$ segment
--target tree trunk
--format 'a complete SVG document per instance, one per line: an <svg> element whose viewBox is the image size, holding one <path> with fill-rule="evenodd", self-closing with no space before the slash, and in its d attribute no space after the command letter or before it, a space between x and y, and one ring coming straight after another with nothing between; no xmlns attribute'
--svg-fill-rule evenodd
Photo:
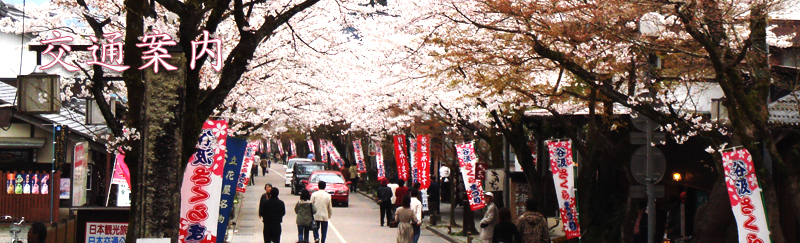
<svg viewBox="0 0 800 243"><path fill-rule="evenodd" d="M727 187L724 181L724 177L720 177L715 183L709 198L708 202L697 208L694 231L695 242L718 243L723 243L724 241L727 228L735 221L728 196Z"/></svg>
<svg viewBox="0 0 800 243"><path fill-rule="evenodd" d="M180 69L172 71L155 74L149 68L145 75L147 88L145 94L143 144L144 142L144 169L143 173L144 181L140 183L143 202L141 207L142 213L137 215L144 217L136 220L141 223L137 225L139 232L144 232L138 238L170 238L172 242L178 242L178 231L180 219L180 187L183 176L182 163L183 146L182 133L184 106L184 86L185 59L182 54L174 54L169 62Z"/></svg>

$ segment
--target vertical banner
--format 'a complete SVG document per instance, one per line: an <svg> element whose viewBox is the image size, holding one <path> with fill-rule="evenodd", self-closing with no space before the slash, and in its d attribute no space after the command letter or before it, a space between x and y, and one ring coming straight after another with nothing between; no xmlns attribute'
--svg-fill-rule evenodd
<svg viewBox="0 0 800 243"><path fill-rule="evenodd" d="M751 154L745 149L734 149L722 153L725 179L727 185L730 202L737 224L739 236L739 242L750 242L767 243L771 242L770 233L763 203L762 189L760 188L753 164Z"/></svg>
<svg viewBox="0 0 800 243"><path fill-rule="evenodd" d="M326 163L328 162L327 151L325 144L325 140L321 139L319 140L320 148L320 153L321 161L322 163Z"/></svg>
<svg viewBox="0 0 800 243"><path fill-rule="evenodd" d="M86 184L88 173L88 153L89 151L88 142L82 142L76 144L74 148L73 158L72 197L72 206L83 206L86 202Z"/></svg>
<svg viewBox="0 0 800 243"><path fill-rule="evenodd" d="M247 140L243 139L231 137L227 139L226 146L227 151L225 161L220 201L219 206L219 217L217 229L217 238L216 243L224 243L228 224L234 204L234 196L236 192L235 188L239 179L239 170L242 164L247 144ZM265 148L269 147L268 142Z"/></svg>
<svg viewBox="0 0 800 243"><path fill-rule="evenodd" d="M469 201L471 210L477 210L485 207L485 202L483 196L482 182L475 178L475 165L477 161L477 158L474 151L474 143L470 142L456 145L456 149L459 161L460 168L467 192L468 200Z"/></svg>
<svg viewBox="0 0 800 243"><path fill-rule="evenodd" d="M220 194L218 193L222 187L222 178L227 132L227 122L223 120L207 120L204 124L196 146L197 150L190 159L185 170L181 190L181 197L179 241L189 243L209 243L216 242L219 211Z"/></svg>
<svg viewBox="0 0 800 243"><path fill-rule="evenodd" d="M413 183L417 183L419 182L417 176L418 174L416 165L417 161L416 162L417 148L417 142L416 138L408 138L409 142L409 158L408 156L411 175L411 179Z"/></svg>
<svg viewBox="0 0 800 243"><path fill-rule="evenodd" d="M418 135L417 137L416 162L417 180L420 184L420 189L423 190L428 188L430 184L430 135Z"/></svg>
<svg viewBox="0 0 800 243"><path fill-rule="evenodd" d="M290 142L291 155L295 157L297 157L297 152L295 144L293 140L288 141Z"/></svg>
<svg viewBox="0 0 800 243"><path fill-rule="evenodd" d="M476 168L475 166L476 172L476 177L478 180L485 181L486 179L486 170L488 165L484 162L481 161L481 162L476 163Z"/></svg>
<svg viewBox="0 0 800 243"><path fill-rule="evenodd" d="M61 166L66 163L67 155L67 137L68 131L67 126L57 125L53 128L55 129L54 135L55 137L54 154L55 158L54 159L53 170L57 171L57 172L61 171Z"/></svg>
<svg viewBox="0 0 800 243"><path fill-rule="evenodd" d="M382 151L381 142L377 141L379 142L375 142L375 153L377 168L377 173L378 171L377 177L379 181L383 179L386 179L386 174L383 155L382 156Z"/></svg>
<svg viewBox="0 0 800 243"><path fill-rule="evenodd" d="M267 139L264 145L264 149L266 153L270 153L272 152L271 147L271 141Z"/></svg>
<svg viewBox="0 0 800 243"><path fill-rule="evenodd" d="M130 173L127 166L124 161L124 154L116 154L114 170L113 170L111 182L110 184L116 184L118 185L116 206L130 206Z"/></svg>
<svg viewBox="0 0 800 243"><path fill-rule="evenodd" d="M394 145L394 153L396 161L398 174L398 179L404 180L408 180L408 171L407 158L405 154L405 135L396 135L393 137Z"/></svg>
<svg viewBox="0 0 800 243"><path fill-rule="evenodd" d="M331 163L336 163L339 168L341 168L345 165L340 155L333 144L332 141L328 141L327 146L327 151L331 156Z"/></svg>
<svg viewBox="0 0 800 243"><path fill-rule="evenodd" d="M360 140L356 140L354 141L353 142L354 149L356 164L358 169L358 173L365 173L367 172L363 153L361 144Z"/></svg>
<svg viewBox="0 0 800 243"><path fill-rule="evenodd" d="M551 169L553 176L555 188L559 205L559 209L565 233L567 239L580 238L580 228L578 218L574 184L576 175L575 170L577 165L574 163L572 157L571 140L547 140L550 159Z"/></svg>
<svg viewBox="0 0 800 243"><path fill-rule="evenodd" d="M309 149L310 153L314 153L315 155L315 152L313 140L309 140L311 139L307 140L307 142Z"/></svg>
<svg viewBox="0 0 800 243"><path fill-rule="evenodd" d="M247 186L249 183L251 172L252 166L254 162L256 151L258 147L260 142L258 140L254 140L249 142L248 141L245 151L242 165L239 170L240 174L238 180L236 191L239 192L245 193Z"/></svg>
<svg viewBox="0 0 800 243"><path fill-rule="evenodd" d="M278 150L280 155L283 155L284 153L283 146L282 148L282 143L280 139L277 139L276 142Z"/></svg>

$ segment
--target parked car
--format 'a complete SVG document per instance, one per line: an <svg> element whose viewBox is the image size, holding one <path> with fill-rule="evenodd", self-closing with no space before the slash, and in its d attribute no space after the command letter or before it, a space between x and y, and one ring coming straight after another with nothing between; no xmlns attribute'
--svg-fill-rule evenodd
<svg viewBox="0 0 800 243"><path fill-rule="evenodd" d="M304 187L311 193L318 191L318 183L322 181L326 182L326 187L324 190L329 193L334 204L338 203L346 207L349 205L349 186L350 182L346 182L341 173L337 171L314 171L310 176L307 185Z"/></svg>
<svg viewBox="0 0 800 243"><path fill-rule="evenodd" d="M295 195L299 195L301 190L304 189L308 181L309 176L315 171L324 170L324 164L318 162L296 161L293 165L293 172L291 184L291 193Z"/></svg>
<svg viewBox="0 0 800 243"><path fill-rule="evenodd" d="M293 175L293 167L295 163L296 162L300 161L301 162L312 162L312 160L310 159L298 158L288 159L286 166L285 164L285 187L287 187L291 186L292 179Z"/></svg>

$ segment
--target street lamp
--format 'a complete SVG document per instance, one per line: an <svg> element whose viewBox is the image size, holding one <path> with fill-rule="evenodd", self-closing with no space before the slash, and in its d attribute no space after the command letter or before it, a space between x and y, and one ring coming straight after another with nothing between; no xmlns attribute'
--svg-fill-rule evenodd
<svg viewBox="0 0 800 243"><path fill-rule="evenodd" d="M20 113L39 114L59 114L61 106L59 87L60 75L50 74L39 72L34 72L28 75L18 75L18 92L17 94L20 99L16 107Z"/></svg>
<svg viewBox="0 0 800 243"><path fill-rule="evenodd" d="M673 180L677 182L681 181L682 180L682 176L679 172L675 172L674 174L673 172Z"/></svg>

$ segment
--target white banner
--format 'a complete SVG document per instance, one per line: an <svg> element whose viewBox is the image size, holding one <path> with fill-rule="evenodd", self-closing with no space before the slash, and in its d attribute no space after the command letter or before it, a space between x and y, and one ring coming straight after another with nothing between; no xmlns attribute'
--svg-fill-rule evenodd
<svg viewBox="0 0 800 243"><path fill-rule="evenodd" d="M384 161L382 153L382 149L381 144L380 142L375 142L375 154L378 174L377 175L379 181L386 178L385 168Z"/></svg>
<svg viewBox="0 0 800 243"><path fill-rule="evenodd" d="M572 157L571 140L547 140L555 189L556 191L564 231L567 239L580 238L580 229L577 211L577 201L575 197L575 169L577 165L573 161Z"/></svg>
<svg viewBox="0 0 800 243"><path fill-rule="evenodd" d="M764 208L762 190L759 185L750 153L745 149L739 149L722 152L724 171L730 201L737 224L739 236L739 242L758 243L767 243L771 242L767 218Z"/></svg>
<svg viewBox="0 0 800 243"><path fill-rule="evenodd" d="M88 157L89 149L88 142L82 142L76 144L74 148L73 161L72 201L72 206L83 206L86 202L86 188L88 173Z"/></svg>

